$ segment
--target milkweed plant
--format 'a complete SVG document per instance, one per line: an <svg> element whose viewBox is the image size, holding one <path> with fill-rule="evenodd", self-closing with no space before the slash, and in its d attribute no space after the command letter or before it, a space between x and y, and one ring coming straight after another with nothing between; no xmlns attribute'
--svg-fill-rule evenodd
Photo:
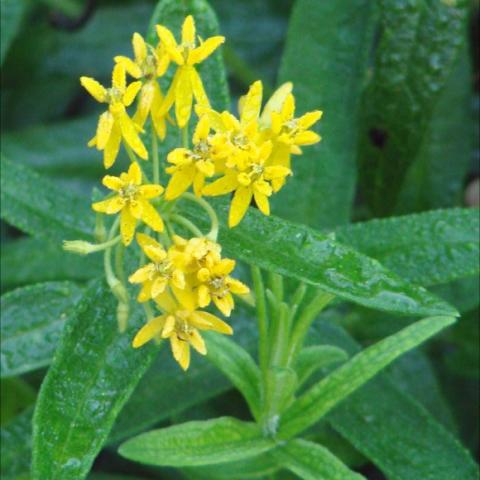
<svg viewBox="0 0 480 480"><path fill-rule="evenodd" d="M219 62L222 49L228 49L228 39L218 34L212 14L204 0L189 2L188 9L171 0L162 0L148 37L133 32L130 55L115 56L108 86L87 75L80 77L81 86L102 109L88 146L102 156L104 172L87 216L72 221L91 225L89 236L64 233L63 249L86 266L91 259L102 272L102 278L86 288L90 292L75 310L75 323L67 324L38 398L34 413L32 476L35 480L86 478L95 457L110 435L121 457L153 468L174 466L190 479L291 478L341 480L367 478L356 468L366 456L391 479L473 479L476 465L452 436L412 403L404 413L408 426L418 422L418 448L388 432L401 428L402 419L374 402L383 395L402 403L404 394L385 376L369 381L398 358L456 322L459 314L451 305L418 285L439 257L418 267L418 254L388 257L383 251L421 240L432 224L440 236L450 229L444 212L369 222L341 230L314 229L271 216L282 202L292 211L317 208L303 203L304 190L315 191L317 177L305 173L305 157L314 159L316 172L329 176L329 137L339 133L328 127L328 116L348 118L341 104L308 101L312 108L302 109L310 70L286 77L275 90L252 78L236 104L219 101L217 92L224 88ZM176 402L188 405L190 395L206 400L226 390L224 377L242 397L242 409L217 417L211 410L160 428L147 430L165 418L159 409L175 412ZM365 316L375 325L390 314L401 314L399 327L371 340L363 350L340 327L358 327L358 318ZM409 456L428 454L432 463L440 443L448 460L438 475L426 476L423 462ZM113 423L139 381L138 401L154 414L137 415L135 401L111 432ZM450 251L444 273L439 265L434 274L454 280L458 263ZM371 200L372 210L381 212L393 193L387 189ZM412 461L410 473L385 453L387 446ZM346 79L331 74L320 88L333 89ZM471 212L457 210L455 222L473 225ZM366 92L380 99L390 79ZM305 42L305 52L296 49L286 63L313 52ZM298 6L299 24L308 23L308 14ZM361 170L377 158L372 150ZM89 398L88 389L100 389L95 399ZM176 22L168 21L169 10L176 11ZM378 144L382 132L369 133ZM155 390L165 383L161 399ZM332 317L334 325L317 321ZM140 380L149 367L149 381ZM154 361L160 351L162 368ZM475 251L471 241L465 251ZM348 302L358 305L349 311Z"/></svg>

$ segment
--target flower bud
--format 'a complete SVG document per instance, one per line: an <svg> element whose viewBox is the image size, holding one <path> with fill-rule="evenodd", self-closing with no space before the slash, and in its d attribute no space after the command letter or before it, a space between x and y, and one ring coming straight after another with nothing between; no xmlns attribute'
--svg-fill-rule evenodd
<svg viewBox="0 0 480 480"><path fill-rule="evenodd" d="M86 255L94 252L97 250L97 246L89 242L80 240L68 241L64 240L63 243L63 250L67 251L81 255Z"/></svg>

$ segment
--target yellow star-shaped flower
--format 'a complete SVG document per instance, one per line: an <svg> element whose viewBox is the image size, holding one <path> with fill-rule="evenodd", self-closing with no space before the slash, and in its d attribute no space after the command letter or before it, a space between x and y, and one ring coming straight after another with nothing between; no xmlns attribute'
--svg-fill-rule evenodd
<svg viewBox="0 0 480 480"><path fill-rule="evenodd" d="M117 64L122 65L128 74L134 78L142 82L137 109L133 119L138 125L143 126L149 114L155 129L158 135L161 139L165 139L166 127L165 114L161 114L161 108L164 98L159 85L156 79L164 75L170 63L170 58L164 48L160 45L155 49L146 43L140 34L134 33L132 39L132 43L134 54L133 60L125 56L116 56L114 59Z"/></svg>
<svg viewBox="0 0 480 480"><path fill-rule="evenodd" d="M136 125L128 115L125 108L132 104L142 86L140 81L132 82L127 88L125 68L118 63L113 69L112 80L112 87L107 89L98 82L92 78L83 76L80 80L83 87L99 102L109 104L108 110L100 115L95 137L89 142L88 146L96 146L99 151L104 150L104 162L105 168L110 168L114 163L118 154L122 138L141 159L148 159L148 153L138 134L140 127Z"/></svg>
<svg viewBox="0 0 480 480"><path fill-rule="evenodd" d="M139 331L133 340L133 348L139 348L155 337L168 338L170 342L173 356L184 370L188 369L190 362L190 345L199 353L204 355L208 352L204 341L198 330L210 330L224 334L231 335L233 331L231 327L217 317L207 312L187 309L177 302L169 293L165 292L156 298L156 302L165 313L152 319L143 327Z"/></svg>
<svg viewBox="0 0 480 480"><path fill-rule="evenodd" d="M136 228L137 220L141 219L146 224L154 230L158 232L163 231L164 225L162 219L156 209L151 205L150 200L160 195L163 191L163 186L151 184L146 185L142 185L142 174L138 163L132 163L127 173L123 173L118 177L106 175L101 182L108 188L117 193L114 196L105 200L94 203L92 207L94 211L109 214L115 214L121 211L120 225L120 229L122 240L125 245L129 245L133 238Z"/></svg>
<svg viewBox="0 0 480 480"><path fill-rule="evenodd" d="M201 79L194 66L203 61L217 49L226 39L222 36L210 37L204 41L199 38L199 43L197 47L195 24L192 16L187 16L182 27L182 42L178 45L174 36L170 30L161 25L156 25L157 33L164 47L170 56L171 60L176 63L178 67L166 96L162 109L162 114L167 113L174 103L177 122L179 127L183 128L189 121L191 114L193 97L199 105L209 106L209 101Z"/></svg>

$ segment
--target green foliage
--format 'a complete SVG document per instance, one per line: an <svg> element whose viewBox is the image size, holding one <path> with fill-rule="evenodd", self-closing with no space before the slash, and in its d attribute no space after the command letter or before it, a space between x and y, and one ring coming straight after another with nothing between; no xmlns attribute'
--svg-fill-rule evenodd
<svg viewBox="0 0 480 480"><path fill-rule="evenodd" d="M18 289L2 296L1 301L2 318L1 327L1 378L22 374L49 364L65 322L72 316L74 308L82 293L81 289L71 282L52 282Z"/></svg>
<svg viewBox="0 0 480 480"><path fill-rule="evenodd" d="M363 84L367 76L367 63L373 29L374 5L366 0L344 0L333 2L320 2L313 0L301 0L296 2L292 14L280 71L280 82L292 81L297 102L297 109L301 112L320 109L326 113L320 122L320 132L323 138L319 144L306 148L302 158L292 158L295 174L277 198L274 211L283 217L317 227L326 228L349 221L356 178L355 164L356 152L358 107Z"/></svg>
<svg viewBox="0 0 480 480"><path fill-rule="evenodd" d="M1 0L0 6L2 11L0 27L1 34L0 49L0 63L3 63L6 54L12 42L15 38L17 34L23 17L25 12L27 3L26 0Z"/></svg>
<svg viewBox="0 0 480 480"><path fill-rule="evenodd" d="M156 350L153 346L138 351L131 347L132 336L141 323L141 316L137 311L132 315L130 328L123 334L118 332L114 297L102 282L95 281L86 291L74 314L67 322L52 364L42 385L36 406L34 419L32 475L34 479L43 480L47 478L75 479L84 478L90 469L94 459L107 437L115 419L127 399L154 357Z"/></svg>
<svg viewBox="0 0 480 480"><path fill-rule="evenodd" d="M233 418L222 417L216 419L202 422L194 421L183 424L145 433L128 441L121 445L119 452L122 456L140 462L154 465L187 466L205 465L239 460L255 456L274 447L275 443L272 439L263 437L259 427L252 423L242 422Z"/></svg>

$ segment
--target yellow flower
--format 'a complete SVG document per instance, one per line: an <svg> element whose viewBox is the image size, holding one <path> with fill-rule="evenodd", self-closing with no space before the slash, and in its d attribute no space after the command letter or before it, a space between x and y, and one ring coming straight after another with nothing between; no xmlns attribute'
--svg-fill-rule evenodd
<svg viewBox="0 0 480 480"><path fill-rule="evenodd" d="M125 109L132 104L143 84L138 81L134 82L127 86L125 68L118 63L113 69L112 80L112 87L107 89L95 80L84 76L80 78L82 86L98 101L109 105L108 110L100 115L95 137L89 142L89 146L96 146L99 151L104 150L104 162L105 168L109 168L113 165L118 154L122 138L141 159L148 159L148 154L138 134L139 127L130 118Z"/></svg>
<svg viewBox="0 0 480 480"><path fill-rule="evenodd" d="M132 344L135 349L140 347L155 337L169 338L173 355L175 359L185 371L188 369L190 362L190 346L204 356L207 352L206 345L198 330L212 330L224 334L231 335L233 332L230 326L215 316L207 312L186 309L182 305L177 303L171 295L165 293L156 298L157 303L165 313L159 316L154 318L141 328L133 340Z"/></svg>
<svg viewBox="0 0 480 480"><path fill-rule="evenodd" d="M201 79L195 67L215 51L226 39L222 36L211 37L204 41L200 39L200 43L197 47L195 36L195 26L193 16L187 16L182 27L182 42L178 45L174 36L170 30L163 26L157 25L157 33L163 45L170 57L178 66L162 108L162 113L165 114L175 102L175 112L178 125L181 129L186 125L191 115L193 96L198 104L208 106L209 102Z"/></svg>
<svg viewBox="0 0 480 480"><path fill-rule="evenodd" d="M161 114L161 107L164 99L159 85L156 79L164 75L170 63L170 58L163 47L159 46L155 49L146 43L140 34L134 33L132 39L132 43L134 54L134 60L124 56L116 56L114 59L116 63L123 66L126 72L134 78L142 82L139 98L138 107L133 119L138 125L143 126L149 114L150 114L154 127L158 135L161 139L165 139L166 128L165 114Z"/></svg>
<svg viewBox="0 0 480 480"><path fill-rule="evenodd" d="M165 200L173 200L183 193L193 184L194 193L198 196L201 196L201 191L205 182L205 177L210 177L214 175L215 171L215 162L214 153L209 141L209 135L210 129L208 117L203 116L198 123L193 136L193 149L177 148L168 154L167 161L173 165L167 168L166 172L172 175L166 189L165 196Z"/></svg>
<svg viewBox="0 0 480 480"><path fill-rule="evenodd" d="M197 280L199 284L195 289L197 296L198 305L202 308L207 307L212 300L220 311L226 316L230 316L231 312L234 307L234 302L232 293L242 295L249 293L249 288L240 281L229 276L235 266L235 261L230 259L223 259L210 267L204 267L199 270L197 274Z"/></svg>
<svg viewBox="0 0 480 480"><path fill-rule="evenodd" d="M278 179L282 179L291 174L290 169L283 166L273 165L269 165L268 161L272 150L272 146L271 142L264 142L254 157L250 157L247 164L235 169L229 169L224 176L220 178L208 185L203 189L203 194L209 196L214 196L223 195L235 191L232 201L229 213L229 227L233 227L237 225L244 216L253 197L257 206L263 214L270 215L270 208L268 198L273 192L272 182Z"/></svg>
<svg viewBox="0 0 480 480"><path fill-rule="evenodd" d="M210 240L204 237L194 237L187 240L177 235L173 236L174 245L171 249L171 255L175 265L187 274L194 274L200 269L206 266L209 267L221 260L221 246L217 243Z"/></svg>
<svg viewBox="0 0 480 480"><path fill-rule="evenodd" d="M161 217L157 211L148 201L158 196L163 192L163 188L159 185L142 185L142 174L138 163L132 163L127 173L123 173L118 177L106 175L101 182L108 188L116 192L116 195L103 201L97 202L92 205L94 211L109 214L115 214L121 211L120 225L120 229L122 240L125 245L129 245L133 238L135 231L137 220L140 219L155 231L159 232L163 231L164 226Z"/></svg>
<svg viewBox="0 0 480 480"><path fill-rule="evenodd" d="M137 242L140 246L145 254L152 262L145 265L139 269L128 278L131 283L139 283L143 285L137 299L140 303L156 297L165 291L168 284L180 289L185 288L185 278L184 273L173 264L171 257L164 249L155 239L145 234L139 233L136 236Z"/></svg>

